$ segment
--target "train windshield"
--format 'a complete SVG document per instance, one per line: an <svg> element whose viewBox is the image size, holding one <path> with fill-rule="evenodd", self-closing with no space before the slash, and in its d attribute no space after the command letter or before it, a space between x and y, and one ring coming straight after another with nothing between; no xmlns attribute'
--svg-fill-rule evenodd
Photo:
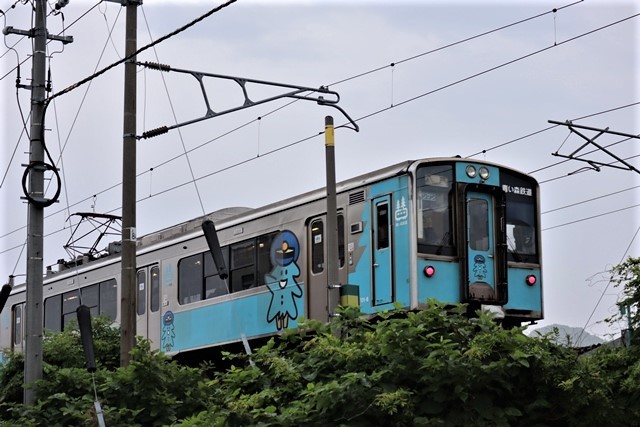
<svg viewBox="0 0 640 427"><path fill-rule="evenodd" d="M430 165L420 166L417 171L417 222L418 248L419 252L440 255L454 255L455 253L452 219L453 215L452 208L454 182L452 165L448 164L441 165Z"/></svg>
<svg viewBox="0 0 640 427"><path fill-rule="evenodd" d="M538 263L538 246L536 238L536 224L537 220L536 203L537 198L535 181L521 176L502 171L501 176L502 189L506 192L506 209L508 260L518 262Z"/></svg>

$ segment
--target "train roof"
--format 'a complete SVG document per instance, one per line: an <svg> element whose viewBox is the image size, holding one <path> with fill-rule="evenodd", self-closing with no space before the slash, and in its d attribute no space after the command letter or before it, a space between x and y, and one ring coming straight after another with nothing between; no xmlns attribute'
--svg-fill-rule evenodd
<svg viewBox="0 0 640 427"><path fill-rule="evenodd" d="M201 227L202 222L207 219L212 220L216 225L217 230L224 229L245 221L256 219L270 214L285 210L321 199L326 196L326 189L323 187L257 208L239 207L225 208L146 235L138 239L138 251L159 242L180 238L190 238L202 234ZM408 172L413 166L421 163L451 161L467 161L486 164L508 169L518 173L524 173L514 169L498 164L482 160L470 159L463 159L459 157L440 157L404 161L361 175L347 179L336 184L336 192L340 193L364 186L374 182L394 176L402 175Z"/></svg>
<svg viewBox="0 0 640 427"><path fill-rule="evenodd" d="M285 210L321 199L326 196L326 189L324 187L256 208L239 207L225 208L146 235L138 239L138 250L158 242L167 240L181 236L201 234L201 225L204 220L208 219L213 221L218 229L228 228L236 224ZM405 161L372 172L351 178L336 184L336 192L338 193L351 190L385 178L406 173L408 169L415 161Z"/></svg>

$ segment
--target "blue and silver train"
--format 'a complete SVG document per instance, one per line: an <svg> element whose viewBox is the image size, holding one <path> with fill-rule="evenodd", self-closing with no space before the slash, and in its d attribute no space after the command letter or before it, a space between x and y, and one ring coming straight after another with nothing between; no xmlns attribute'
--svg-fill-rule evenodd
<svg viewBox="0 0 640 427"><path fill-rule="evenodd" d="M507 327L543 318L542 275L538 184L532 177L509 168L488 162L458 158L436 158L404 162L337 184L338 272L341 305L357 305L362 313L371 314L398 306L417 310L430 299L490 308ZM139 238L137 242L137 334L149 338L153 346L170 355L271 336L286 328L295 328L302 317L326 321L329 317L327 257L327 204L325 188L256 209L228 208ZM81 298L94 315L103 314L119 322L120 280L120 253L115 252L81 263L61 262L44 277L44 328L59 332L74 317ZM15 286L0 317L0 348L6 351L22 351L24 344L25 286ZM221 279L200 225L208 219L214 222L229 277Z"/></svg>

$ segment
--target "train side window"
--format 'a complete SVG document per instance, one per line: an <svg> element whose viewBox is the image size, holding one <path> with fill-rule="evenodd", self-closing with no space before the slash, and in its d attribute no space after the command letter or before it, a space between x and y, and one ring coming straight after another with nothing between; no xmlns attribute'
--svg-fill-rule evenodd
<svg viewBox="0 0 640 427"><path fill-rule="evenodd" d="M99 284L100 300L100 314L104 315L113 320L115 320L117 313L117 283L115 279L110 279Z"/></svg>
<svg viewBox="0 0 640 427"><path fill-rule="evenodd" d="M417 211L416 215L418 244L418 252L423 253L441 255L455 255L453 220L453 187L454 181L453 168L451 164L440 164L438 165L423 165L418 168L416 174L416 184L417 188L416 203Z"/></svg>
<svg viewBox="0 0 640 427"><path fill-rule="evenodd" d="M313 273L316 274L323 272L324 268L324 225L322 220L318 219L313 221L311 224L311 268Z"/></svg>
<svg viewBox="0 0 640 427"><path fill-rule="evenodd" d="M210 252L204 252L204 269L205 291L205 299L217 297L223 295L228 294L228 289L225 280L221 279ZM225 265L228 265L228 252L226 247L222 247L222 251Z"/></svg>
<svg viewBox="0 0 640 427"><path fill-rule="evenodd" d="M61 295L56 295L46 299L44 302L44 328L49 331L58 332L62 330L61 316L62 308L62 304Z"/></svg>
<svg viewBox="0 0 640 427"><path fill-rule="evenodd" d="M158 312L160 305L160 274L159 267L153 266L150 271L151 278L150 279L150 308L151 312Z"/></svg>
<svg viewBox="0 0 640 427"><path fill-rule="evenodd" d="M236 292L254 287L256 286L255 271L255 239L246 241L235 244L230 247L231 269L230 267L231 287L232 292Z"/></svg>
<svg viewBox="0 0 640 427"><path fill-rule="evenodd" d="M203 262L203 254L201 253L180 260L178 264L178 291L180 304L186 304L202 300Z"/></svg>
<svg viewBox="0 0 640 427"><path fill-rule="evenodd" d="M77 289L73 291L62 294L62 317L63 329L71 320L76 318L76 310L79 305L79 294Z"/></svg>
<svg viewBox="0 0 640 427"><path fill-rule="evenodd" d="M271 251L271 245L278 232L261 236L256 239L256 248L257 252L256 256L257 284L261 286L266 284L265 276L273 270L273 266L271 262L270 249Z"/></svg>
<svg viewBox="0 0 640 427"><path fill-rule="evenodd" d="M136 310L138 315L143 315L146 311L146 274L145 270L139 270L137 273L137 280L136 303Z"/></svg>
<svg viewBox="0 0 640 427"><path fill-rule="evenodd" d="M88 307L92 316L97 316L99 313L99 288L97 284L82 288L81 291L82 300L82 304Z"/></svg>
<svg viewBox="0 0 640 427"><path fill-rule="evenodd" d="M23 326L22 317L22 305L15 305L13 308L13 333L14 345L20 345L22 342L22 330Z"/></svg>

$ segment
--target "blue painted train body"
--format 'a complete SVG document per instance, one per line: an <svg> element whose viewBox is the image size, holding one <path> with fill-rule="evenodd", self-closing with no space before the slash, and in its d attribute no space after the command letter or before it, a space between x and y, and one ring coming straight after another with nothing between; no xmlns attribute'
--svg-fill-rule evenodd
<svg viewBox="0 0 640 427"><path fill-rule="evenodd" d="M512 325L543 318L538 185L533 178L503 166L457 158L440 158L405 162L337 184L339 291L342 305L357 305L364 314L393 309L395 305L417 309L431 298L453 304L463 302L475 307L491 307L505 324ZM328 320L326 204L325 190L318 190L258 209L237 208L225 209L140 238L137 243L137 334L150 339L153 345L169 355L273 335L286 328L296 327L301 317ZM120 255L115 253L81 264L61 264L45 278L44 328L59 331L74 317L80 294L94 315L102 313L118 321L120 294ZM0 346L7 351L21 351L24 339L24 285L15 288L0 318ZM230 278L221 280L199 225L206 219L214 220Z"/></svg>

